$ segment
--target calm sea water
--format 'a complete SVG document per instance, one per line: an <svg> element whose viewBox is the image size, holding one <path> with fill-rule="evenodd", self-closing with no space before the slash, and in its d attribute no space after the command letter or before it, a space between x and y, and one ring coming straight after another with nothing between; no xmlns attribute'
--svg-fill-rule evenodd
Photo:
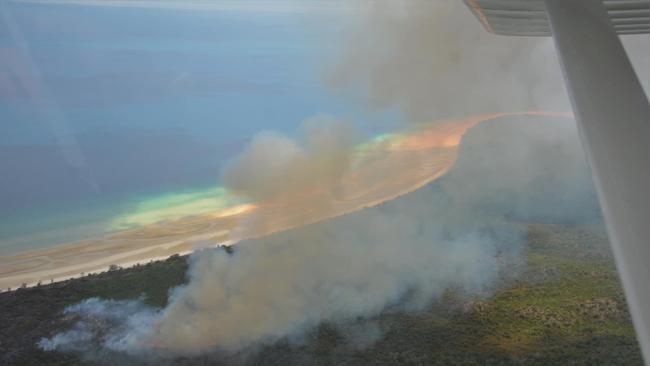
<svg viewBox="0 0 650 366"><path fill-rule="evenodd" d="M269 129L292 134L304 119L323 113L358 121L390 121L390 113L374 114L347 102L323 85L323 70L335 63L343 29L335 12L297 9L211 10L91 6L79 6L75 2L23 3L10 1L3 4L4 20L0 26L0 255L92 237L110 231L165 217L165 207L183 206L204 208L220 204L219 172L225 161L233 157L256 132ZM129 223L124 217L147 217ZM147 210L164 214L146 214Z"/></svg>

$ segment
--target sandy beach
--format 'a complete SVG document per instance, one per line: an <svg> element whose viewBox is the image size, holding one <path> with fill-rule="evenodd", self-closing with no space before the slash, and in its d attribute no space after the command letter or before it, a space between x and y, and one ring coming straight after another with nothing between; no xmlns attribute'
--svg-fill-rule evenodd
<svg viewBox="0 0 650 366"><path fill-rule="evenodd" d="M0 256L0 289L15 288L25 284L29 286L42 282L47 283L107 270L111 265L128 266L168 257L175 254L187 254L198 248L235 243L242 240L262 237L271 233L298 227L377 205L415 190L437 179L447 173L456 160L460 141L467 130L480 122L508 115L504 113L474 117L462 120L438 122L418 127L408 133L395 135L388 139L366 144L359 151L352 168L341 177L336 193L322 191L296 192L294 198L242 204L211 212L187 216L112 233L102 237L6 256ZM537 115L541 112L528 112L523 114Z"/></svg>

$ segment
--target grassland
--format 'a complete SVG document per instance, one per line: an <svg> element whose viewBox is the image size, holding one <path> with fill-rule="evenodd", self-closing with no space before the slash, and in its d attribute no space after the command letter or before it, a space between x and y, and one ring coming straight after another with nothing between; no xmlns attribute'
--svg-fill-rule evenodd
<svg viewBox="0 0 650 366"><path fill-rule="evenodd" d="M592 365L643 365L642 360L605 234L601 227L527 224L527 243L524 262L504 265L502 279L493 293L480 298L467 296L450 290L423 312L413 313L387 311L375 319L359 320L353 324L323 324L308 334L306 340L299 345L284 343L268 346L251 355L225 358L213 355L168 360L173 365L225 365L235 363L270 365ZM187 263L185 257L173 257L168 260L49 285L19 290L0 294L0 365L113 365L115 361L83 361L79 355L40 351L35 344L38 340L70 326L70 320L60 315L65 307L90 297L130 299L143 295L150 306L165 306L168 289L184 282ZM350 334L369 327L380 330L382 336L375 342L364 347L352 341Z"/></svg>

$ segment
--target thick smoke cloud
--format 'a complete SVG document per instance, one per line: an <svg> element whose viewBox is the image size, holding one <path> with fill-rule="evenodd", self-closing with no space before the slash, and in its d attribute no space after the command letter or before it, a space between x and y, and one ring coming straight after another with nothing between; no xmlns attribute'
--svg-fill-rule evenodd
<svg viewBox="0 0 650 366"><path fill-rule="evenodd" d="M328 83L342 91L353 90L374 108L397 108L406 122L420 122L478 114L511 111L538 110L566 112L571 110L552 37L516 37L498 36L487 32L462 1L430 0L412 0L404 1L377 0L370 2L357 2L356 15L350 19L346 51L325 77ZM650 34L621 37L625 47L647 94L650 90Z"/></svg>
<svg viewBox="0 0 650 366"><path fill-rule="evenodd" d="M245 351L281 340L300 342L304 334L321 322L340 324L360 318L371 318L391 306L409 310L421 309L448 288L475 295L488 294L499 277L500 263L518 262L524 241L517 220L556 218L568 215L573 208L594 206L593 194L570 194L581 189L592 192L583 156L575 150L578 133L563 119L540 118L534 121L517 119L489 122L474 129L468 137L472 144L461 144L461 159L448 175L432 185L386 204L325 222L239 243L231 255L223 250L205 250L192 255L188 284L174 289L167 308L156 310L132 305L90 300L67 310L81 319L77 327L42 342L44 349L86 350L98 347L104 351L141 355L192 354L217 350L228 353ZM583 209L568 218L576 221L585 217ZM484 158L475 164L476 158L494 153L495 159ZM521 207L520 201L531 202L531 207ZM121 311L121 317L111 316L113 310ZM494 139L505 134L509 140ZM99 323L101 331L90 325ZM116 325L112 319L122 319ZM530 186L543 188L540 192ZM512 194L516 199L505 199Z"/></svg>
<svg viewBox="0 0 650 366"><path fill-rule="evenodd" d="M351 124L336 120L330 117L320 116L308 120L303 124L300 139L296 141L286 136L270 132L264 132L257 135L241 155L234 160L224 171L222 176L225 186L234 192L256 202L294 200L299 192L323 191L330 195L335 195L341 177L349 168L355 143L358 142L357 135Z"/></svg>
<svg viewBox="0 0 650 366"><path fill-rule="evenodd" d="M536 37L502 37L487 33L462 1L401 1L380 0L361 5L350 26L354 31L349 33L348 47L341 60L331 71L327 79L333 85L344 90L355 89L375 108L398 108L406 121L415 122L461 117L476 114L537 109L555 111L566 111L570 109L552 39Z"/></svg>
<svg viewBox="0 0 650 366"><path fill-rule="evenodd" d="M295 139L272 132L263 132L254 137L246 149L222 171L222 181L228 190L268 209L284 211L286 215L290 209L309 206L309 215L326 216L331 210L331 203L341 197L343 177L351 167L355 145L358 141L358 134L353 124L325 116L320 116L306 120L300 128L299 136ZM274 218L264 214L254 213L238 223L238 228L231 233L231 240L235 241L264 233L269 233L282 229Z"/></svg>
<svg viewBox="0 0 650 366"><path fill-rule="evenodd" d="M172 302L153 326L154 331L150 336L180 352L200 351L216 347L233 352L258 344L271 343L285 337L298 338L306 331L324 321L340 322L376 315L389 305L398 303L409 290L417 291L419 302L408 304L419 307L452 285L471 291L480 290L496 276L496 247L493 239L472 230L450 234L450 238L442 237L439 228L427 226L413 214L402 211L395 213L374 210L363 214L275 235L259 242L240 243L233 256L221 251L212 251L195 258L190 275L190 285L176 291L172 296Z"/></svg>
<svg viewBox="0 0 650 366"><path fill-rule="evenodd" d="M140 305L89 300L67 311L80 319L76 328L42 341L43 349L78 350L99 349L137 354L192 354L217 349L231 354L281 340L300 342L305 332L322 322L340 323L359 318L370 318L388 308L419 309L450 287L474 294L487 294L495 284L504 258L517 262L524 243L517 221L543 221L578 222L598 219L598 207L574 124L564 119L514 118L504 121L489 122L472 129L464 139L456 166L441 181L381 206L301 228L239 243L232 254L219 250L205 250L192 255L187 284L173 290L166 309L149 309ZM397 107L407 121L426 121L440 117L465 116L475 113L533 109L570 110L550 39L507 39L487 34L460 1L376 2L358 11L358 31L348 39L354 46L330 76L332 85L357 87L375 107ZM296 192L315 190L327 192L326 197L336 197L337 180L349 166L349 150L355 140L345 124L320 120L296 140L269 132L255 138L245 152L224 171L224 180L230 189L253 200L294 200ZM400 174L399 166L384 174ZM91 326L99 320L101 331ZM368 332L376 340L377 329ZM113 318L113 308L122 315Z"/></svg>

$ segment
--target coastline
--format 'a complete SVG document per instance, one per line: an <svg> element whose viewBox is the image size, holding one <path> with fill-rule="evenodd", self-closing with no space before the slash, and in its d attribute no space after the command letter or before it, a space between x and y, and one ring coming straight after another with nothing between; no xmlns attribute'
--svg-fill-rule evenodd
<svg viewBox="0 0 650 366"><path fill-rule="evenodd" d="M335 196L328 192L298 192L300 199L250 203L242 203L212 211L165 220L115 232L100 238L81 241L0 257L0 290L59 281L108 270L111 265L127 267L155 260L165 259L176 254L188 254L200 248L234 244L243 240L258 238L274 233L318 222L375 206L421 188L446 174L456 162L459 146L466 131L480 122L513 115L544 115L571 117L566 114L547 114L540 112L502 113L472 117L462 120L438 122L424 125L408 134L396 134L387 139L362 145L357 150L357 159L350 170L344 174L338 184L339 192ZM400 174L385 174L398 169Z"/></svg>

